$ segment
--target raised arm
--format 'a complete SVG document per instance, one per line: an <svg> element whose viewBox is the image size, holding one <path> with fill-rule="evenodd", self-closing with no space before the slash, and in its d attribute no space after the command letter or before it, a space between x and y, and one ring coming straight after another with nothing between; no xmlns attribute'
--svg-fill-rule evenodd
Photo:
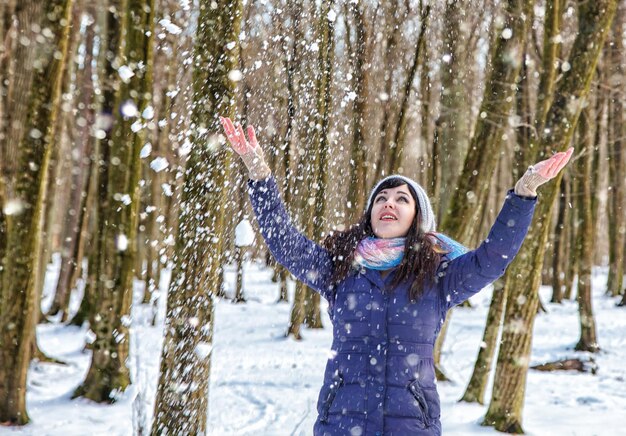
<svg viewBox="0 0 626 436"><path fill-rule="evenodd" d="M554 178L567 163L572 155L573 147L566 152L559 153L530 167L517 183L514 190L509 191L503 206L486 239L475 249L450 261L443 261L438 270L439 283L448 308L461 303L504 274L507 267L512 261L519 250L530 226L537 198L536 190L538 186Z"/></svg>
<svg viewBox="0 0 626 436"><path fill-rule="evenodd" d="M264 239L275 259L301 281L318 292L325 298L331 302L332 294L330 287L333 268L331 257L327 251L300 233L292 223L282 201L274 178L265 162L262 150L259 145L252 126L247 126L249 140L246 140L242 127L238 125L236 129L231 120L227 118L221 118L226 135L232 147L241 157L250 172L250 179L248 183L250 199Z"/></svg>
<svg viewBox="0 0 626 436"><path fill-rule="evenodd" d="M280 197L274 177L270 176L268 179L260 181L251 180L248 182L250 199L264 239L276 260L301 281L318 292L329 301L332 294L330 286L333 267L330 255L326 250L304 236L293 225Z"/></svg>
<svg viewBox="0 0 626 436"><path fill-rule="evenodd" d="M460 304L504 274L505 270L519 250L528 230L533 215L536 199L518 196L512 190L507 193L506 199L487 237L478 247L450 261L443 261L438 270L439 281L447 308Z"/></svg>

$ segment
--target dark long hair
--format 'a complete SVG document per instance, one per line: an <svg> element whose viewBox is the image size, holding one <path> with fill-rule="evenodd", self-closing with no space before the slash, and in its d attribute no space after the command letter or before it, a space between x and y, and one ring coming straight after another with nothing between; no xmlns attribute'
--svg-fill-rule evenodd
<svg viewBox="0 0 626 436"><path fill-rule="evenodd" d="M426 286L434 280L437 268L441 259L441 252L436 245L435 239L422 231L419 225L421 217L417 195L412 187L400 178L391 178L380 185L373 194L371 203L358 222L345 231L335 231L329 234L323 242L323 246L330 252L334 263L333 284L337 284L348 276L355 267L354 255L358 244L364 238L374 235L371 223L371 212L376 195L382 190L396 187L407 184L416 206L416 213L406 236L404 256L391 285L392 289L404 281L413 279L409 293L410 300L416 301L423 293Z"/></svg>

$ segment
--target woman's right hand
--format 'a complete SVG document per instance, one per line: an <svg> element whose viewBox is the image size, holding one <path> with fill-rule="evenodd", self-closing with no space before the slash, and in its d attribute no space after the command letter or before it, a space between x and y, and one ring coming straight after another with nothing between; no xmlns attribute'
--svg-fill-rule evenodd
<svg viewBox="0 0 626 436"><path fill-rule="evenodd" d="M259 145L252 124L247 127L248 139L246 139L242 126L238 123L236 128L228 117L219 117L227 138L234 151L240 155L244 163L249 170L250 178L254 180L262 180L267 178L271 175L271 171L264 159L263 151Z"/></svg>

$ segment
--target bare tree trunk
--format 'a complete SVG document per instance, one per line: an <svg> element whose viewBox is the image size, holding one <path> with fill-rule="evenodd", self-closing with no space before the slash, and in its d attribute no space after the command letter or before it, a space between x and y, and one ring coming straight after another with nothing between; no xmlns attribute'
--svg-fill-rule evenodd
<svg viewBox="0 0 626 436"><path fill-rule="evenodd" d="M561 181L558 208L558 214L554 240L554 255L552 259L552 293L551 302L561 304L563 297L565 272L564 268L566 264L563 262L563 258L567 256L566 252L567 242L567 233L566 228L569 218L569 211L567 205L566 187L567 183L565 176Z"/></svg>
<svg viewBox="0 0 626 436"><path fill-rule="evenodd" d="M392 100L391 98L393 86L393 69L390 68L385 70L384 79L385 87L379 98L383 107L383 116L378 130L380 137L378 157L375 166L375 181L386 175L386 170L388 166L385 160L387 156L387 150L393 146L391 139L391 124ZM390 3L386 5L386 11L390 22L386 24L385 29L391 29L386 41L384 63L386 65L392 65L394 57L397 56L397 47L401 29L401 19L406 13L403 9L401 2L396 0L393 4Z"/></svg>
<svg viewBox="0 0 626 436"><path fill-rule="evenodd" d="M527 23L521 17L528 14L533 2L522 3L516 0L511 0L506 3L505 20L502 24L503 28L512 29L512 35L509 39L502 36L502 29L497 29L498 40L492 56L492 68L487 79L486 89L481 106L480 113L485 115L478 118L476 130L470 142L469 151L466 157L457 189L454 193L449 207L446 212L441 228L463 243L468 245L474 237L481 219L485 212L485 206L493 174L498 162L498 151L503 145L502 137L513 103L514 87L522 60L523 47L527 28ZM438 137L436 140L437 152L441 152ZM511 53L517 54L517 58L512 60ZM440 333L441 342L444 335Z"/></svg>
<svg viewBox="0 0 626 436"><path fill-rule="evenodd" d="M141 0L122 0L108 9L108 27L105 47L112 53L117 53L117 59L109 57L106 65L108 94L105 98L105 107L112 104L114 116L112 128L107 137L101 144L105 166L104 176L100 183L99 223L97 237L100 248L97 253L97 272L94 291L96 315L90 319L90 326L95 334L91 364L84 381L74 392L74 397L83 396L97 402L113 402L117 399L112 393L125 390L130 382L130 376L126 362L129 351L129 339L128 324L136 262L138 215L140 202L139 193L141 162L139 153L144 141L145 126L133 134L131 126L135 117L134 110L140 116L151 103L152 71L152 44L154 32L154 0L146 6ZM123 81L117 71L116 61L132 66L143 65L142 69L135 67L131 80ZM143 123L143 119L139 118L135 123Z"/></svg>
<svg viewBox="0 0 626 436"><path fill-rule="evenodd" d="M214 321L214 299L222 276L223 246L220 241L206 235L221 235L225 227L224 206L227 202L230 160L224 146L219 144L219 115L234 116L235 83L227 77L229 72L238 68L239 46L231 47L230 41L239 41L240 27L243 6L240 0L234 0L214 9L210 0L201 0L199 4L198 28L194 51L194 63L192 119L194 128L191 140L193 146L189 155L181 197L178 237L173 261L175 266L168 296L164 346L162 351L160 375L151 434L205 434Z"/></svg>
<svg viewBox="0 0 626 436"><path fill-rule="evenodd" d="M442 38L443 48L441 71L440 113L436 121L437 131L437 153L433 155L440 172L434 196L437 200L437 215L440 221L444 218L458 179L462 169L468 146L470 133L470 127L465 111L469 103L465 85L466 71L464 51L467 31L456 24L463 20L463 10L466 5L463 1L446 2Z"/></svg>
<svg viewBox="0 0 626 436"><path fill-rule="evenodd" d="M90 130L95 120L95 112L93 108L93 90L92 69L91 65L95 33L93 29L94 25L90 24L86 29L85 50L85 56L83 67L77 74L76 81L80 93L78 98L77 107L83 107L81 111L84 115L84 122L79 124L73 152L74 160L67 215L64 220L64 226L61 250L61 265L54 299L47 315L55 315L61 311L61 322L67 321L71 293L74 283L75 272L81 259L79 259L79 249L83 222L85 215L87 192L89 185L89 177L92 160L92 138Z"/></svg>
<svg viewBox="0 0 626 436"><path fill-rule="evenodd" d="M563 0L546 0L543 45L543 53L541 65L542 70L537 95L537 100L535 122L535 128L536 132L541 132L545 123L549 108L552 102L557 70L557 61L561 45L556 35L560 34L561 28ZM529 162L530 158L523 158L530 154L522 150L522 162Z"/></svg>
<svg viewBox="0 0 626 436"><path fill-rule="evenodd" d="M15 172L5 172L2 176L6 188L4 210L5 242L1 261L2 270L0 280L0 422L22 425L29 421L25 404L26 376L30 359L36 319L39 311L37 286L40 260L37 255L40 251L47 176L51 153L53 149L65 59L67 55L72 4L72 0L22 1L16 10L19 37L30 40L29 47L19 44L16 54L22 54L17 59L11 98L18 99L26 105L24 125L11 131L18 136L6 137L0 147L9 153L5 157L15 157ZM35 29L48 28L53 35L50 39L38 38ZM40 69L32 68L35 62L40 65ZM8 170L8 165L3 167L3 172Z"/></svg>
<svg viewBox="0 0 626 436"><path fill-rule="evenodd" d="M420 74L420 142L422 149L422 156L419 162L419 183L425 186L432 186L431 191L434 197L438 196L434 191L433 178L432 157L431 159L433 142L432 127L433 123L431 111L432 99L432 82L429 76L431 72L430 64L431 56L429 45L425 44L423 55L424 59L421 65Z"/></svg>
<svg viewBox="0 0 626 436"><path fill-rule="evenodd" d="M626 10L624 4L620 2L614 21L612 41L609 47L609 65L611 77L612 90L609 100L609 130L608 153L610 157L608 161L609 173L609 184L611 188L608 193L609 197L608 209L609 255L609 270L607 286L607 293L613 296L621 295L623 291L624 261L624 247L626 240L626 183L623 176L626 172L626 155L624 148L626 133L626 124L623 119L624 113L623 93L626 89L624 78L623 58L624 54L623 33Z"/></svg>
<svg viewBox="0 0 626 436"><path fill-rule="evenodd" d="M414 80L419 64L423 62L422 55L425 45L425 32L429 24L430 9L430 5L427 5L421 9L420 30L415 46L416 46L413 62L407 74L396 129L393 144L394 145L387 150L388 156L387 160L388 164L388 174L394 174L398 172L404 172L402 165L406 136L406 127L409 108L409 101Z"/></svg>
<svg viewBox="0 0 626 436"><path fill-rule="evenodd" d="M494 289L487 317L486 324L480 348L469 383L460 401L484 403L484 396L495 353L497 340L506 301L504 279L500 278L494 284Z"/></svg>
<svg viewBox="0 0 626 436"><path fill-rule="evenodd" d="M324 328L321 321L320 300L320 294L310 289L307 289L308 294L307 299L305 305L305 317L304 322L308 328L317 329Z"/></svg>
<svg viewBox="0 0 626 436"><path fill-rule="evenodd" d="M309 140L310 142L308 149L314 154L311 165L313 176L308 178L308 192L313 201L305 201L305 233L312 235L313 240L320 240L324 230L326 203L326 190L328 175L328 143L329 121L331 109L331 95L330 90L332 77L334 56L334 25L333 20L329 19L329 12L333 6L333 0L321 3L318 21L319 36L318 77L316 83L316 106L314 114L315 124L318 128L314 128ZM321 326L321 318L319 310L319 296L310 299L314 291L306 291L304 307L297 307L301 300L295 299L292 311L292 315L287 334L297 338L301 337L299 332L300 326L296 326L293 322L301 320L299 312L303 310L309 313L308 325L316 328Z"/></svg>
<svg viewBox="0 0 626 436"><path fill-rule="evenodd" d="M579 219L578 217L580 208L580 198L576 185L573 180L573 176L568 182L570 193L570 200L572 207L570 210L570 216L568 240L568 247L569 261L566 269L564 299L571 300L573 299L573 294L574 282L578 273L578 259L580 256L576 248L577 235L579 231L578 225Z"/></svg>
<svg viewBox="0 0 626 436"><path fill-rule="evenodd" d="M523 2L516 0L508 0L506 4L505 19L501 28L496 31L499 36L491 61L493 66L489 74L476 128L470 144L458 185L444 219L441 228L463 243L471 240L477 223L482 216L493 173L497 164L498 151L503 145L502 135L507 124L514 99L514 90L522 60L523 47L528 23L521 17L528 16L533 2ZM504 28L512 30L512 34L509 39L501 36ZM512 54L517 57L511 59Z"/></svg>
<svg viewBox="0 0 626 436"><path fill-rule="evenodd" d="M96 230L99 224L98 191L102 167L100 158L100 141L94 141L92 153L90 157L90 173L87 181L86 196L83 209L81 210L82 218L80 241L78 241L78 252L75 272L70 281L70 289L72 289L78 278L78 272L82 270L82 263L85 256L87 257L87 273L85 279L84 293L78 310L68 324L77 326L81 326L94 316L96 275L97 271L96 263L97 259L98 240ZM91 250L85 250L91 246Z"/></svg>
<svg viewBox="0 0 626 436"><path fill-rule="evenodd" d="M503 326L502 341L499 352L492 398L482 425L495 426L496 430L517 433L522 433L522 412L527 371L530 355L533 324L538 305L538 291L545 247L550 227L551 210L556 200L562 173L554 181L544 187L528 236L519 253L507 272L507 301ZM572 68L564 73L557 85L554 98L547 115L545 128L541 130L542 136L536 149L549 153L552 149L563 150L568 147L584 101L589 92L590 84L604 40L615 11L617 3L613 0L579 4L579 28L570 56Z"/></svg>
<svg viewBox="0 0 626 436"><path fill-rule="evenodd" d="M443 325L442 326L436 340L433 352L433 357L435 369L435 376L438 381L450 381L442 367L441 360L441 352L448 328L450 324L453 312L452 310L449 310Z"/></svg>
<svg viewBox="0 0 626 436"><path fill-rule="evenodd" d="M299 281L296 281L295 292L293 306L290 315L290 320L286 334L286 336L293 336L294 339L298 340L302 340L301 330L301 326L304 322L305 316L306 286Z"/></svg>
<svg viewBox="0 0 626 436"><path fill-rule="evenodd" d="M581 351L598 352L599 348L597 341L595 322L592 311L592 275L593 257L594 227L592 197L591 187L592 183L592 165L595 149L590 130L588 111L583 111L579 121L579 128L581 141L584 145L585 152L583 158L579 160L577 167L577 183L582 196L579 210L581 214L578 235L579 269L577 289L577 298L580 318L581 336L574 350Z"/></svg>
<svg viewBox="0 0 626 436"><path fill-rule="evenodd" d="M368 30L367 21L364 16L364 3L350 3L349 8L354 20L354 29L356 36L354 51L355 58L354 63L354 91L356 95L353 108L352 117L353 133L351 142L349 182L346 209L346 223L350 224L357 221L364 207L367 177L366 146L364 139L364 133L366 129L366 112L370 69L367 63L370 55L368 51Z"/></svg>

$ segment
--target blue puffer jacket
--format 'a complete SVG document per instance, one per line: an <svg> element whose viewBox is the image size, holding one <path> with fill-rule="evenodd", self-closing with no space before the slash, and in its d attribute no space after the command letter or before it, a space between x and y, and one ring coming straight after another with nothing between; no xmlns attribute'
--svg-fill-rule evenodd
<svg viewBox="0 0 626 436"><path fill-rule="evenodd" d="M281 201L274 177L265 180L249 182L250 196L264 239L276 259L294 275L328 300L333 327L332 357L328 361L317 405L318 417L314 427L314 435L441 435L440 402L436 387L433 358L434 343L449 308L464 301L502 275L522 244L532 218L536 199L521 197L510 192L486 240L477 248L453 259L443 256L435 282L416 303L408 299L408 283L386 291L394 276L393 271L383 279L378 271L367 269L355 271L333 289L330 282L333 266L329 253L299 233L292 224Z"/></svg>

